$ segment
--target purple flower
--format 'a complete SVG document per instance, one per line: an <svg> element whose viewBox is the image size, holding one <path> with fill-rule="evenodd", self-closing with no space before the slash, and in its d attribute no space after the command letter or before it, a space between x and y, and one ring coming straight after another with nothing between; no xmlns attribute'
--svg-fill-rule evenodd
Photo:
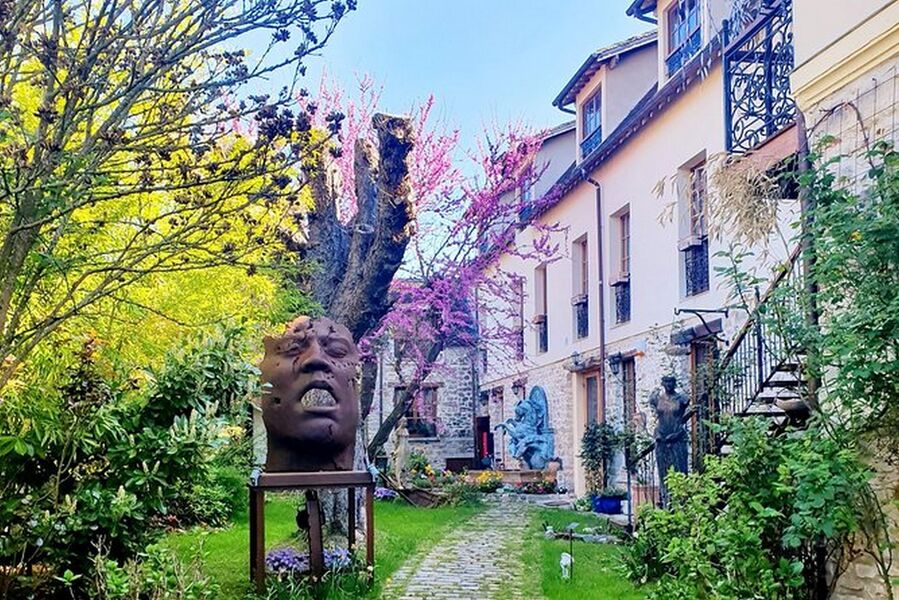
<svg viewBox="0 0 899 600"><path fill-rule="evenodd" d="M382 487L376 487L374 493L374 498L378 500L392 500L397 497L397 493L393 490L388 488Z"/></svg>
<svg viewBox="0 0 899 600"><path fill-rule="evenodd" d="M279 574L302 573L311 570L309 553L301 552L291 547L285 547L272 550L266 555L266 568L271 572ZM349 551L344 548L324 549L324 560L325 568L329 570L337 570L349 567L352 561Z"/></svg>

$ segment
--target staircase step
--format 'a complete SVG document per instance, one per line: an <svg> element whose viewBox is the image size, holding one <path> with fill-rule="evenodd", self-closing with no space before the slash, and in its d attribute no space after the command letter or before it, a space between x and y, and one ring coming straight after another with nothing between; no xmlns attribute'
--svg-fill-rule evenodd
<svg viewBox="0 0 899 600"><path fill-rule="evenodd" d="M766 382L764 387L771 388L781 388L792 389L800 387L803 382L797 379L791 379L772 379Z"/></svg>
<svg viewBox="0 0 899 600"><path fill-rule="evenodd" d="M801 366L798 362L783 362L775 369L779 372L794 373L800 370Z"/></svg>

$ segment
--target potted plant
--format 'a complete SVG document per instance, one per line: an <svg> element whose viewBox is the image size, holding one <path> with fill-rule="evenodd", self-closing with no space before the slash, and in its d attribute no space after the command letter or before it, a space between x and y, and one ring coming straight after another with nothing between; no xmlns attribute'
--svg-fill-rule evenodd
<svg viewBox="0 0 899 600"><path fill-rule="evenodd" d="M581 455L587 475L594 511L609 514L620 514L622 496L620 491L616 490L612 493L610 489L611 469L611 464L615 454L622 446L622 435L610 424L605 422L588 424L582 439Z"/></svg>
<svg viewBox="0 0 899 600"><path fill-rule="evenodd" d="M627 492L618 488L611 487L603 489L599 495L594 497L594 511L604 514L622 514L621 501L627 497Z"/></svg>

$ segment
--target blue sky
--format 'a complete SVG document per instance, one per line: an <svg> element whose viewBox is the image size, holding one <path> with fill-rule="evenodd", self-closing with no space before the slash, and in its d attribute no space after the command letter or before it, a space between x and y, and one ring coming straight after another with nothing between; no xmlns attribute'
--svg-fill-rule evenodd
<svg viewBox="0 0 899 600"><path fill-rule="evenodd" d="M307 79L310 91L316 89L323 68L346 88L352 88L357 76L368 73L384 87L381 110L402 113L432 92L436 97L438 114L449 126L460 128L464 145L470 146L485 124L517 119L533 127L550 127L571 118L552 106L552 100L585 59L594 49L645 30L650 26L625 15L626 0L359 0L359 8L344 20L321 56L309 59Z"/></svg>

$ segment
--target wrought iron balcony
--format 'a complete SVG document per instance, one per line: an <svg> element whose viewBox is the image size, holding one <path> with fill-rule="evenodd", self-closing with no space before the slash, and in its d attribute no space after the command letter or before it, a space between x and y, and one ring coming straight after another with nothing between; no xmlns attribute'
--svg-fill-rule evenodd
<svg viewBox="0 0 899 600"><path fill-rule="evenodd" d="M631 293L629 281L620 281L614 285L615 291L615 295L616 323L624 323L630 321L631 317Z"/></svg>
<svg viewBox="0 0 899 600"><path fill-rule="evenodd" d="M589 333L589 320L588 297L585 295L577 298L574 304L575 311L576 331L576 338L581 339L587 337Z"/></svg>
<svg viewBox="0 0 899 600"><path fill-rule="evenodd" d="M792 0L768 0L742 7L725 26L724 81L726 95L725 110L726 142L728 151L740 153L752 150L794 123L796 107L790 88L790 75L794 66L794 54L792 24ZM752 23L745 22L754 15Z"/></svg>
<svg viewBox="0 0 899 600"><path fill-rule="evenodd" d="M588 135L581 143L581 149L582 157L588 156L595 148L599 146L602 140L602 127L599 127Z"/></svg>
<svg viewBox="0 0 899 600"><path fill-rule="evenodd" d="M684 254L685 292L687 296L692 296L709 290L709 257L708 238L703 238L699 244L690 246L683 250Z"/></svg>

